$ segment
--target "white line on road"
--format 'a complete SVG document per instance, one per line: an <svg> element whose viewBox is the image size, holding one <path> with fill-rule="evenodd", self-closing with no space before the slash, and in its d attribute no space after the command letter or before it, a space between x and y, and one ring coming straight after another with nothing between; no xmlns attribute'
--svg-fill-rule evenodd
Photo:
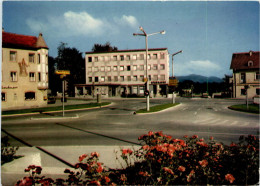
<svg viewBox="0 0 260 186"><path fill-rule="evenodd" d="M243 122L245 123L238 126L248 126L250 122Z"/></svg>
<svg viewBox="0 0 260 186"><path fill-rule="evenodd" d="M233 122L229 124L229 126L234 125L238 123L238 121L233 121Z"/></svg>

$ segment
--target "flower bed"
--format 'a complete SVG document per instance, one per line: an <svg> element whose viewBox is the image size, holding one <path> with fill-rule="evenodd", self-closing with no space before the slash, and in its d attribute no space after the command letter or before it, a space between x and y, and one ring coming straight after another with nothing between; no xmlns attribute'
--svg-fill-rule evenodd
<svg viewBox="0 0 260 186"><path fill-rule="evenodd" d="M247 137L241 136L238 144L232 143L228 146L217 142L212 137L207 141L201 139L196 135L189 137L184 135L184 139L175 139L171 136L165 135L161 132L150 132L146 135L139 136L142 146L139 150L122 149L120 157L125 161L127 166L121 169L110 169L103 166L99 159L99 155L96 151L89 155L84 154L79 157L79 163L76 164L74 170L65 169L65 171L68 175L68 179L58 179L55 181L50 178L41 177L41 167L34 166L30 166L24 171L29 172L29 176L17 182L17 185L33 185L37 183L46 184L66 185L70 184L79 185L185 185L207 185L205 184L218 185L229 184L250 185L257 184L259 179L259 138L251 135Z"/></svg>

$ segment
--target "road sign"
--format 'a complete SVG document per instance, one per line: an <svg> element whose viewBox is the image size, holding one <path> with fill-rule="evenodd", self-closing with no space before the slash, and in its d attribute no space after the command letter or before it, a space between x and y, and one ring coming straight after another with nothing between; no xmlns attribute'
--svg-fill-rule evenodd
<svg viewBox="0 0 260 186"><path fill-rule="evenodd" d="M177 86L178 82L178 80L176 79L169 79L169 86Z"/></svg>
<svg viewBox="0 0 260 186"><path fill-rule="evenodd" d="M56 69L55 74L64 75L70 75L70 71L68 70L57 70Z"/></svg>

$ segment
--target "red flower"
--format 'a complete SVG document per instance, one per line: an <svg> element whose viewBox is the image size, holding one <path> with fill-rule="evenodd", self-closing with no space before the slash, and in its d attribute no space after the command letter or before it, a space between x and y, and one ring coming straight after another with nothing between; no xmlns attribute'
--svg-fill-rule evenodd
<svg viewBox="0 0 260 186"><path fill-rule="evenodd" d="M233 183L235 179L232 174L226 174L225 177L225 179L231 183Z"/></svg>
<svg viewBox="0 0 260 186"><path fill-rule="evenodd" d="M164 167L163 170L168 173L173 175L174 173L170 168L166 167Z"/></svg>
<svg viewBox="0 0 260 186"><path fill-rule="evenodd" d="M79 160L80 162L84 160L87 156L87 154L82 154L84 155L79 156Z"/></svg>
<svg viewBox="0 0 260 186"><path fill-rule="evenodd" d="M104 178L106 183L109 183L111 181L109 177L105 176L107 177Z"/></svg>
<svg viewBox="0 0 260 186"><path fill-rule="evenodd" d="M126 156L128 154L132 155L131 154L134 152L130 149L123 149L122 152L123 155Z"/></svg>
<svg viewBox="0 0 260 186"><path fill-rule="evenodd" d="M96 185L100 186L101 185L99 181L92 180L94 181L90 181L89 184L90 185Z"/></svg>
<svg viewBox="0 0 260 186"><path fill-rule="evenodd" d="M102 166L98 166L97 171L99 173L103 171L103 167Z"/></svg>
<svg viewBox="0 0 260 186"><path fill-rule="evenodd" d="M199 161L199 163L202 167L206 167L208 165L208 161L206 160L201 160L203 161Z"/></svg>
<svg viewBox="0 0 260 186"><path fill-rule="evenodd" d="M144 145L142 148L145 150L149 150L149 145Z"/></svg>
<svg viewBox="0 0 260 186"><path fill-rule="evenodd" d="M93 157L99 157L99 153L95 152L92 152L91 155Z"/></svg>
<svg viewBox="0 0 260 186"><path fill-rule="evenodd" d="M194 139L198 138L198 135L193 135L192 138Z"/></svg>
<svg viewBox="0 0 260 186"><path fill-rule="evenodd" d="M230 147L236 147L238 145L232 142L230 145Z"/></svg>
<svg viewBox="0 0 260 186"><path fill-rule="evenodd" d="M211 136L210 139L211 140L215 139Z"/></svg>
<svg viewBox="0 0 260 186"><path fill-rule="evenodd" d="M178 170L182 172L183 172L187 169L185 167L181 166L179 166Z"/></svg>

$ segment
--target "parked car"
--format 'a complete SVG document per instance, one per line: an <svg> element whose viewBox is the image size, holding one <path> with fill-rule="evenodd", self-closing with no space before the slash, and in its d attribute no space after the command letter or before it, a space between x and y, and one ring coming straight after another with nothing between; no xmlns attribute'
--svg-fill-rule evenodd
<svg viewBox="0 0 260 186"><path fill-rule="evenodd" d="M48 96L48 104L55 104L56 102L56 97L52 96Z"/></svg>

